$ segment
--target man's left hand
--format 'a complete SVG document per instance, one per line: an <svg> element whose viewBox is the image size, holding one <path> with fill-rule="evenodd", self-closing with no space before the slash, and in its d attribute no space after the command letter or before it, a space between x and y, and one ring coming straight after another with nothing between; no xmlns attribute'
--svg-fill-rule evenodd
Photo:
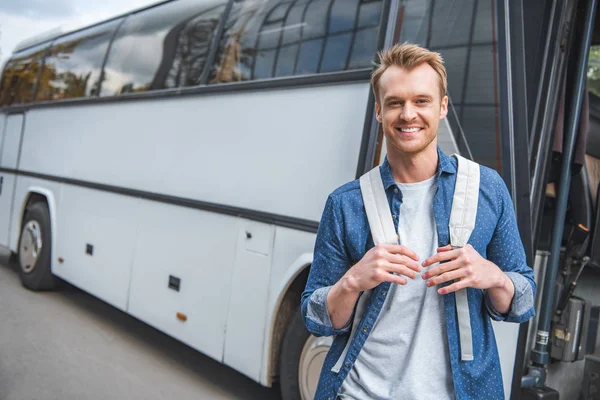
<svg viewBox="0 0 600 400"><path fill-rule="evenodd" d="M468 243L465 247L452 250L451 244L437 249L438 253L429 258L422 263L423 267L427 267L440 262L447 261L432 268L422 274L422 278L427 281L426 286L432 287L448 281L457 281L447 286L437 290L439 294L447 294L468 287L480 289L487 289L506 286L508 278L497 265L485 259Z"/></svg>

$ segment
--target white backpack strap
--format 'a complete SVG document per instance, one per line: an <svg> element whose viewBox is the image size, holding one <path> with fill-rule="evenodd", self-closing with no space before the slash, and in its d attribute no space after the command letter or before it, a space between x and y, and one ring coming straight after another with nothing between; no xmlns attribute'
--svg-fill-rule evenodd
<svg viewBox="0 0 600 400"><path fill-rule="evenodd" d="M457 176L455 187L449 225L450 241L453 248L459 248L464 247L467 243L475 226L478 202L480 177L480 168L478 164L463 157L455 154L458 161ZM455 293L459 332L461 353L461 360L465 361L469 361L473 360L473 351L472 334L467 294L467 289L461 289Z"/></svg>
<svg viewBox="0 0 600 400"><path fill-rule="evenodd" d="M394 244L398 243L396 232L394 226L390 209L378 166L362 176L359 181L364 204L373 240L376 245L381 243ZM357 328L366 310L371 291L366 291L360 297L357 304L350 335L347 343L336 363L331 370L336 373L340 371Z"/></svg>
<svg viewBox="0 0 600 400"><path fill-rule="evenodd" d="M379 167L377 167L360 177L360 186L364 204L373 240L375 244L397 244L398 240L394 226L390 209L380 173Z"/></svg>

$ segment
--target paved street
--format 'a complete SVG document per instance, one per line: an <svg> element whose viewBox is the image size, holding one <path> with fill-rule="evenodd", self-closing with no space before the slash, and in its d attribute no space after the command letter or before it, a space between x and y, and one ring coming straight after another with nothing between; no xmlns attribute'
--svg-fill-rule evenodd
<svg viewBox="0 0 600 400"><path fill-rule="evenodd" d="M264 388L249 379L70 285L66 285L57 292L33 293L23 288L19 282L17 267L8 263L8 253L0 250L0 400L40 400L173 399L251 399L272 400L279 399L277 391Z"/></svg>

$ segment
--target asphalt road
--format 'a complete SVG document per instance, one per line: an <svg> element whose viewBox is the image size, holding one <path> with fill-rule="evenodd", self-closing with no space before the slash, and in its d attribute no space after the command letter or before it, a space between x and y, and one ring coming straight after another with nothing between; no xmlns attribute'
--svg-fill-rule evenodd
<svg viewBox="0 0 600 400"><path fill-rule="evenodd" d="M17 265L9 263L7 251L0 250L0 400L92 400L219 399L250 399L279 400L278 390L265 388L235 371L180 343L149 326L66 283L58 292L33 293L20 286Z"/></svg>

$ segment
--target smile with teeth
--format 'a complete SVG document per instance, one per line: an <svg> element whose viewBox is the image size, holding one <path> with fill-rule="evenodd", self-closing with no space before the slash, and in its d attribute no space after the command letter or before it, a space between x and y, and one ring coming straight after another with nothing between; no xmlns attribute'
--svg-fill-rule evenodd
<svg viewBox="0 0 600 400"><path fill-rule="evenodd" d="M397 128L401 131L407 133L411 133L416 132L422 129L419 127L415 127L413 128Z"/></svg>

